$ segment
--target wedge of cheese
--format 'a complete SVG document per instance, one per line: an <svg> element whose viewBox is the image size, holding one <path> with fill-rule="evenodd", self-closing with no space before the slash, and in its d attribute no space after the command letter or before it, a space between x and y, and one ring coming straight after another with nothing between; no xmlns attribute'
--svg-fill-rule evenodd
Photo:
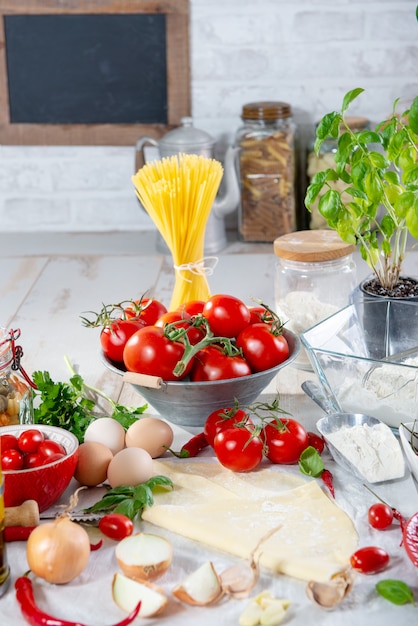
<svg viewBox="0 0 418 626"><path fill-rule="evenodd" d="M260 564L271 570L304 580L324 581L348 565L350 556L357 548L358 536L351 519L323 491L316 481L266 468L246 474L230 472L215 461L155 461L154 472L170 477L174 484L173 491L156 493L154 497L154 504L143 512L143 519L154 524L206 545L243 558L248 558L261 539L274 529L279 528L262 545L260 552Z"/></svg>

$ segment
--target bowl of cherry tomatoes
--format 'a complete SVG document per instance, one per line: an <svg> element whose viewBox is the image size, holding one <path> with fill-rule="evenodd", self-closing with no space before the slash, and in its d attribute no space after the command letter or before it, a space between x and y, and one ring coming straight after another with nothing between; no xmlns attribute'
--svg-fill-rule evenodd
<svg viewBox="0 0 418 626"><path fill-rule="evenodd" d="M61 496L69 484L74 474L77 462L79 444L77 438L70 432L59 427L37 424L6 425L0 429L0 439L1 461L4 483L4 502L7 507L18 506L26 500L35 500L38 504L40 512L44 511L55 503Z"/></svg>
<svg viewBox="0 0 418 626"><path fill-rule="evenodd" d="M144 325L127 339L122 352L124 358L116 362L102 344L102 357L107 368L121 376L164 418L173 423L188 427L202 427L207 416L213 411L232 404L236 401L241 405L250 406L273 380L281 369L290 364L297 356L300 349L299 337L284 326L272 310L265 306L249 307L232 295L218 294L213 296L206 302L192 302L184 304L179 310L166 312L151 324Z"/></svg>

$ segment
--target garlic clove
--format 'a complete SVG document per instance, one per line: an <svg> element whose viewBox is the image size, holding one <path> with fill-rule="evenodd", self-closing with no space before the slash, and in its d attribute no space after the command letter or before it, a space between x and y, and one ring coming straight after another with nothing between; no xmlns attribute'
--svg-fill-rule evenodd
<svg viewBox="0 0 418 626"><path fill-rule="evenodd" d="M290 605L290 601L286 599L275 598L269 591L265 590L252 599L240 617L239 622L240 626L275 626L281 622L285 616L286 612Z"/></svg>
<svg viewBox="0 0 418 626"><path fill-rule="evenodd" d="M306 587L306 591L308 598L321 607L331 609L341 603L351 590L354 583L354 576L351 569L346 569L332 576L329 582L322 582L310 581Z"/></svg>
<svg viewBox="0 0 418 626"><path fill-rule="evenodd" d="M220 575L222 586L225 592L239 599L247 597L257 582L259 575L259 568L253 559L251 562L240 562L224 570Z"/></svg>
<svg viewBox="0 0 418 626"><path fill-rule="evenodd" d="M120 573L116 573L113 578L112 585L112 595L115 602L123 611L129 613L137 606L138 602L142 602L140 608L138 615L143 618L157 616L164 610L168 603L168 601L163 591L156 586L144 581L143 582L132 579Z"/></svg>
<svg viewBox="0 0 418 626"><path fill-rule="evenodd" d="M206 562L196 570L186 577L179 585L174 588L172 592L175 597L181 601L187 604L202 606L206 606L215 603L221 598L224 593L222 587L221 580L214 567L212 562Z"/></svg>

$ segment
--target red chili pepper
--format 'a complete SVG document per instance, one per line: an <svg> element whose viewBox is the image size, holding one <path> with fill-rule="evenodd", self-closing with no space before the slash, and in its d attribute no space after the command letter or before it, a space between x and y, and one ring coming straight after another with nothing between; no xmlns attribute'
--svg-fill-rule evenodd
<svg viewBox="0 0 418 626"><path fill-rule="evenodd" d="M335 498L335 493L333 481L333 477L332 473L328 470L324 469L321 474L321 478L329 490L333 498Z"/></svg>
<svg viewBox="0 0 418 626"><path fill-rule="evenodd" d="M205 434L203 432L196 435L190 439L187 443L182 446L180 453L180 457L184 458L197 456L198 453L204 449L209 445L206 438Z"/></svg>
<svg viewBox="0 0 418 626"><path fill-rule="evenodd" d="M19 541L26 541L31 533L35 526L9 526L4 528L4 537L6 542Z"/></svg>
<svg viewBox="0 0 418 626"><path fill-rule="evenodd" d="M34 596L32 582L26 575L18 578L15 583L16 597L20 605L23 616L28 623L32 626L85 626L79 622L68 621L55 618L40 610L36 603ZM140 610L141 602L139 602L134 610L125 618L113 626L127 626L133 622Z"/></svg>
<svg viewBox="0 0 418 626"><path fill-rule="evenodd" d="M90 544L90 550L92 551L96 551L101 548L103 544L103 540L100 539L97 543L94 544Z"/></svg>
<svg viewBox="0 0 418 626"><path fill-rule="evenodd" d="M403 530L403 540L404 546L408 556L414 565L418 568L418 513L415 513L405 524Z"/></svg>

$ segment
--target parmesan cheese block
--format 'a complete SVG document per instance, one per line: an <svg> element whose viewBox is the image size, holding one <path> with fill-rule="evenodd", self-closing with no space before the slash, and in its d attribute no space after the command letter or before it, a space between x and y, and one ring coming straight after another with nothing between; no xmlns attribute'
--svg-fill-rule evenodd
<svg viewBox="0 0 418 626"><path fill-rule="evenodd" d="M349 557L357 548L358 536L351 519L326 495L316 481L266 468L246 474L231 473L216 462L183 461L154 461L154 472L170 477L174 485L173 491L155 493L153 506L146 508L142 516L144 520L216 549L221 550L242 558L248 558L261 539L274 529L279 528L260 548L260 563L270 570L303 580L325 581L349 564Z"/></svg>

